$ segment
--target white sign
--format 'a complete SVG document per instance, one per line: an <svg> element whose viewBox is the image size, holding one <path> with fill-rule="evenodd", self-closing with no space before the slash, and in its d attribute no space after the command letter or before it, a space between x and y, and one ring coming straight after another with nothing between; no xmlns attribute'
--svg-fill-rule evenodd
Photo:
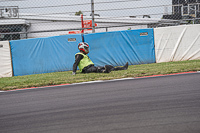
<svg viewBox="0 0 200 133"><path fill-rule="evenodd" d="M19 16L19 11L17 6L12 6L8 7L10 6L6 7L1 7L0 5L0 17L9 18L18 18Z"/></svg>

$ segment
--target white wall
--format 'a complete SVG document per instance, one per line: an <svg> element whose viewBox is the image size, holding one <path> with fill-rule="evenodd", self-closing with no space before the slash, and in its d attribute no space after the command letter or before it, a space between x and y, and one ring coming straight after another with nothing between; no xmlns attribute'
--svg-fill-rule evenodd
<svg viewBox="0 0 200 133"><path fill-rule="evenodd" d="M72 22L68 21L64 22L65 21L61 22L42 21L36 20L28 20L31 25L29 29L28 30L29 32L36 31L54 30L62 29L60 30L67 29L73 29L81 28L81 22L76 21ZM35 38L46 37L53 36L66 35L70 32L68 31L59 31L55 32L48 32L34 33L30 33L28 34L28 38ZM113 31L128 30L129 28L134 29L142 29L147 28L147 25L140 25L136 26L132 26L118 27L108 28L107 31ZM96 27L105 27L116 26L123 25L120 23L114 23L100 22L102 23L95 22L99 25ZM106 28L97 28L99 29L95 29L95 31L96 33L101 32L106 32ZM92 33L92 30L87 30L89 31L85 31L85 33Z"/></svg>
<svg viewBox="0 0 200 133"><path fill-rule="evenodd" d="M11 57L10 50L9 41L0 41L0 78L5 77L11 77L12 75L12 70L11 61Z"/></svg>
<svg viewBox="0 0 200 133"><path fill-rule="evenodd" d="M180 26L176 26L160 28L156 28L154 29L155 47L156 62L158 63L161 62L180 61L187 60L193 60L200 59L200 25L184 25Z"/></svg>

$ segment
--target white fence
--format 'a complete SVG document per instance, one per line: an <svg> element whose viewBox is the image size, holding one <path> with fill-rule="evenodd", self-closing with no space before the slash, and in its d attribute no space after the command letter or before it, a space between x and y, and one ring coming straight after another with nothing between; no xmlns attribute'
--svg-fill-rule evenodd
<svg viewBox="0 0 200 133"><path fill-rule="evenodd" d="M12 70L11 59L11 55L10 50L9 41L0 41L0 78L5 77L12 77Z"/></svg>
<svg viewBox="0 0 200 133"><path fill-rule="evenodd" d="M176 26L160 28L156 28L154 29L155 49L156 61L157 63L164 62L176 61L193 60L200 59L200 25L184 25L182 26Z"/></svg>

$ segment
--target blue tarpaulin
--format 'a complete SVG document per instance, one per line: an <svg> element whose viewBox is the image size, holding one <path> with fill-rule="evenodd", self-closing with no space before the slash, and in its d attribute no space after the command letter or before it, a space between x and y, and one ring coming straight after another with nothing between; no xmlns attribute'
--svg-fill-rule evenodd
<svg viewBox="0 0 200 133"><path fill-rule="evenodd" d="M51 37L43 38L30 39L22 40L18 40L10 41L12 57L13 68L14 76L25 75L35 74L46 73L61 71L73 70L72 69L75 58L74 60L74 54L78 51L77 49L77 45L82 39L80 34L78 35L68 35Z"/></svg>
<svg viewBox="0 0 200 133"><path fill-rule="evenodd" d="M140 64L155 63L155 55L154 42L154 38L153 29L141 29L137 30L128 30L124 31L106 32L102 33L88 34L84 35L85 42L87 42L90 46L90 51L89 55L92 61L98 66L103 66L107 64L110 65L117 66L121 66L125 64L127 62L132 65Z"/></svg>
<svg viewBox="0 0 200 133"><path fill-rule="evenodd" d="M37 38L33 39L19 40L10 41L12 58L14 76L25 75L46 73L72 70L75 59L74 55L78 52L78 43L82 41L81 33L76 35L68 35L51 37L43 38ZM154 38L153 29L142 29L140 30L132 30L100 33L88 34L84 34L84 39L90 46L90 51L89 56L96 66L102 66L106 65L121 66L128 62L129 62L129 65L144 64L151 63L155 63Z"/></svg>

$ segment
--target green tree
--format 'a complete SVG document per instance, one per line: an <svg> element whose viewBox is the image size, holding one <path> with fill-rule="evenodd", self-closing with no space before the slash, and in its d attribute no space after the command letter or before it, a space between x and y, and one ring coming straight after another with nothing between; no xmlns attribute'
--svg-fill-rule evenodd
<svg viewBox="0 0 200 133"><path fill-rule="evenodd" d="M80 16L82 13L83 15L82 11L77 12L75 14L76 16Z"/></svg>

